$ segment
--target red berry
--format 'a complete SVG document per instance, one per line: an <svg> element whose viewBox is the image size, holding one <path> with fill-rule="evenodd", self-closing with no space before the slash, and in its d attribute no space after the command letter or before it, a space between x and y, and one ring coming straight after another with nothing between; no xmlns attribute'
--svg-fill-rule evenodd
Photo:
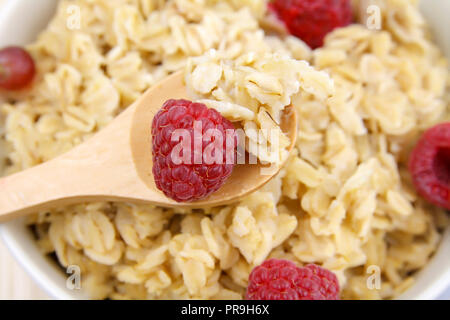
<svg viewBox="0 0 450 320"><path fill-rule="evenodd" d="M246 299L251 300L339 300L339 284L336 275L330 271L319 266L312 264L302 268L297 267L293 262L283 260L271 259L266 261L261 265L254 268L251 273L249 279L249 283L246 295Z"/></svg>
<svg viewBox="0 0 450 320"><path fill-rule="evenodd" d="M154 118L152 123L153 167L153 173L156 185L168 197L180 202L195 201L206 197L220 188L233 171L236 148L236 138L233 124L214 109L208 109L206 105L185 100L168 100ZM209 129L215 129L216 134L220 134L224 143L220 144L220 140L216 140L217 136L208 136ZM178 135L182 132L176 129L182 129L187 135L186 144L182 143L182 139ZM227 150L227 143L228 139L233 139L229 145ZM204 157L211 154L215 159ZM201 125L201 130L193 125ZM202 139L194 142L195 137Z"/></svg>
<svg viewBox="0 0 450 320"><path fill-rule="evenodd" d="M22 89L29 85L33 79L35 74L35 65L31 55L23 49L19 47L8 47L0 50L0 88L11 90L17 90Z"/></svg>
<svg viewBox="0 0 450 320"><path fill-rule="evenodd" d="M313 49L323 46L324 37L335 28L347 26L352 22L352 9L350 0L275 0L270 3L270 7L285 24L291 34L296 36L304 41Z"/></svg>
<svg viewBox="0 0 450 320"><path fill-rule="evenodd" d="M450 210L450 122L446 122L438 125L426 131L423 135L410 155L409 164L409 171L412 176L413 182L419 194L430 202L436 205Z"/></svg>

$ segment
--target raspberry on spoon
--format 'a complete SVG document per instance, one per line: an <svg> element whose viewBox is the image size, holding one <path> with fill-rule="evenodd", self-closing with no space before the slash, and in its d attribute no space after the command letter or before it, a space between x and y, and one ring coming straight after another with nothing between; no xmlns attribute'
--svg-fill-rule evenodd
<svg viewBox="0 0 450 320"><path fill-rule="evenodd" d="M409 171L412 176L413 182L419 194L430 202L436 205L450 210L450 122L446 122L438 125L427 130L423 135L410 155L409 164Z"/></svg>
<svg viewBox="0 0 450 320"><path fill-rule="evenodd" d="M24 88L30 84L34 77L35 73L35 65L31 55L23 49L19 47L8 47L0 50L0 88L8 90L19 90Z"/></svg>
<svg viewBox="0 0 450 320"><path fill-rule="evenodd" d="M246 299L251 300L339 300L339 284L336 275L330 271L319 266L312 264L302 268L297 267L293 262L285 260L271 259L253 269L250 275L246 295Z"/></svg>
<svg viewBox="0 0 450 320"><path fill-rule="evenodd" d="M236 141L233 124L214 109L208 109L206 105L185 100L168 100L154 117L152 125L152 137L153 173L156 186L168 197L179 202L185 202L203 199L220 188L231 174L234 166L234 157L236 150ZM183 133L181 130L188 134L187 138L188 142L183 148L181 138L177 135ZM213 128L215 133L222 137L222 142L219 147L220 139L216 136L208 136L208 131ZM208 153L218 157L220 161L210 161L204 156ZM227 145L227 138L233 139L232 143ZM197 135L201 141L194 141ZM200 125L200 129L196 128L195 125Z"/></svg>
<svg viewBox="0 0 450 320"><path fill-rule="evenodd" d="M322 46L325 36L336 28L349 25L352 21L352 9L350 0L275 0L268 5L285 24L291 34L301 39L305 42L313 49L317 48Z"/></svg>

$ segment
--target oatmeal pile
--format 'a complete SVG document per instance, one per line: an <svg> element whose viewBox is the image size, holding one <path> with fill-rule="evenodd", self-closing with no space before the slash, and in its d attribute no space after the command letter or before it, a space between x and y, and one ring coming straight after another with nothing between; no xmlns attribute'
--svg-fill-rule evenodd
<svg viewBox="0 0 450 320"><path fill-rule="evenodd" d="M343 299L386 299L396 297L413 283L415 272L425 266L437 248L448 219L444 211L426 203L414 192L406 164L409 152L424 130L437 123L450 119L447 62L432 41L426 25L412 0L379 0L383 18L382 30L371 30L361 23L338 29L327 36L323 47L313 50L296 37L277 34L263 28L267 23L267 3L263 0L62 0L54 17L35 42L26 47L37 62L38 76L31 91L23 92L0 104L0 173L10 174L49 160L83 142L106 125L151 86L175 71L185 70L186 84L194 99L214 108L231 121L239 122L245 130L261 128L277 129L281 112L292 103L299 115L297 148L289 155L279 149L280 159L288 157L287 164L270 183L234 205L186 210L118 203L97 203L83 204L37 213L28 222L33 228L43 254L55 254L61 266L77 265L81 267L83 288L95 299L243 299L251 270L269 258L288 259L300 266L315 263L336 273ZM383 274L381 290L369 290L366 284L369 266L378 266ZM74 6L81 9L81 27L70 30L67 23ZM365 12L364 1L354 1L354 13ZM270 160L270 154L255 154L261 160Z"/></svg>

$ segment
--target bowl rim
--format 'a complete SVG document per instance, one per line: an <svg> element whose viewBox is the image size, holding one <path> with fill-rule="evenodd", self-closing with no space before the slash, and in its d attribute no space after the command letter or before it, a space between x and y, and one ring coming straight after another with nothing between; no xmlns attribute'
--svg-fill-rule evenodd
<svg viewBox="0 0 450 320"><path fill-rule="evenodd" d="M51 298L66 300L81 299L88 299L88 295L82 290L70 291L65 285L68 275L65 275L57 265L47 257L43 255L37 245L30 230L25 226L24 218L1 225L0 223L0 237L5 245L13 256L30 276ZM426 266L418 272L415 276L416 281L413 286L395 299L406 299L425 300L438 298L444 291L450 287L450 245L450 225L442 237L436 252ZM3 28L10 23L12 18L20 7L24 8L25 5L30 5L30 0L10 0L4 3L0 12L0 33ZM58 0L40 0L41 11L43 7L48 11L51 6L56 4ZM13 39L11 44L19 44L28 36L22 35L17 39L9 37L8 39ZM35 22L30 25L42 24L42 22ZM431 0L426 0L429 5ZM24 32L29 35L32 32ZM22 22L27 20L21 19ZM450 52L446 52L448 56Z"/></svg>
<svg viewBox="0 0 450 320"><path fill-rule="evenodd" d="M83 300L89 298L84 291L70 291L66 286L66 282L69 275L65 276L56 263L42 253L37 244L30 230L22 230L26 227L24 219L20 219L6 224L0 225L0 237L7 248L13 257L25 271L49 297L59 300ZM20 232L25 233L27 234L20 234Z"/></svg>
<svg viewBox="0 0 450 320"><path fill-rule="evenodd" d="M0 237L14 258L28 274L50 297L60 300L84 300L89 299L88 294L82 290L69 290L65 285L67 278L56 263L42 254L30 230L24 230L26 227L24 219L19 219L0 226ZM430 300L437 299L447 289L450 284L450 262L448 258L450 254L450 226L445 231L441 239L437 250L425 267L420 270L415 276L415 283L403 293L394 299L396 300ZM447 265L442 266L442 260L447 261ZM19 233L22 231L27 233L24 235Z"/></svg>

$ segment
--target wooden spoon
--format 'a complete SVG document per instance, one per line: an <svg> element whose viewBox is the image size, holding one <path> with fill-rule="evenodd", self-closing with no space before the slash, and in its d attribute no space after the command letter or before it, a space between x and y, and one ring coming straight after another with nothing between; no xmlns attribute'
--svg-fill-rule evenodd
<svg viewBox="0 0 450 320"><path fill-rule="evenodd" d="M124 111L109 125L87 141L61 156L37 166L0 179L0 223L27 214L48 209L52 207L92 201L120 201L151 204L170 207L200 207L221 205L233 202L267 183L280 169L282 165L270 167L264 175L260 174L261 164L236 165L232 175L218 191L201 201L186 203L179 203L168 198L156 188L152 174L151 122L154 116L167 99L189 98L184 83L183 72L177 72L146 91L142 97ZM284 113L281 128L289 136L291 143L289 151L294 147L297 133L297 117L292 107L288 107Z"/></svg>

